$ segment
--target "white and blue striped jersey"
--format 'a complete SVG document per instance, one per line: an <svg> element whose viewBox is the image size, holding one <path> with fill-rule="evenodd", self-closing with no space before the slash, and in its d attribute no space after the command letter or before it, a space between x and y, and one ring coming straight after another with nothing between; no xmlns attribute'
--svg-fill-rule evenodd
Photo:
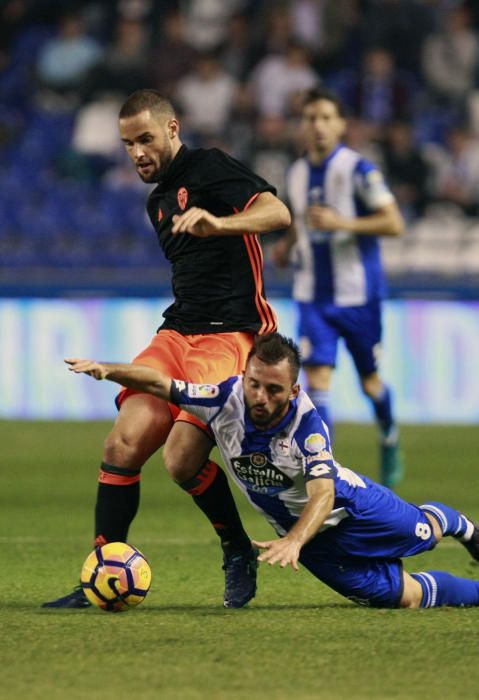
<svg viewBox="0 0 479 700"><path fill-rule="evenodd" d="M327 429L306 393L301 391L280 423L268 430L258 430L251 421L245 407L242 375L229 379L218 385L201 385L172 380L171 401L199 418L210 427L229 473L254 507L264 515L280 535L284 535L299 517L308 500L306 482L311 479L326 478L335 480L335 502L332 512L323 525L322 530L337 524L361 506L371 483L367 478L341 466L333 458Z"/></svg>
<svg viewBox="0 0 479 700"><path fill-rule="evenodd" d="M344 230L338 230L333 233L309 229L306 222L307 207L313 204L331 207L345 217L365 216L393 202L394 198L378 168L354 150L340 144L320 165L314 165L304 156L292 164L287 177L287 191L298 239L295 250L296 256L296 267L293 286L293 296L299 302L315 302L340 306L358 306L384 297L384 278L381 265L379 243L376 236L355 234Z"/></svg>

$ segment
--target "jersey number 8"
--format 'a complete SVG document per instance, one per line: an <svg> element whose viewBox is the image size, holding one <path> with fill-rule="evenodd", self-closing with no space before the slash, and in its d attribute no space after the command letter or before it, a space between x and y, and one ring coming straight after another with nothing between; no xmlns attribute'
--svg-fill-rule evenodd
<svg viewBox="0 0 479 700"><path fill-rule="evenodd" d="M415 530L415 535L418 537L423 540L428 540L431 536L431 528L428 524L422 523L417 523Z"/></svg>

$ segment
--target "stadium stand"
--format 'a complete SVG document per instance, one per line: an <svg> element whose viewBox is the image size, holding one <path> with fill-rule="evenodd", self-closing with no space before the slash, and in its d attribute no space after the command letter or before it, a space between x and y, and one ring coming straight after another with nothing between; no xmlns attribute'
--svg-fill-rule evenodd
<svg viewBox="0 0 479 700"><path fill-rule="evenodd" d="M145 189L128 166L119 141L116 149L112 132L118 102L130 92L133 79L158 89L181 105L182 92L176 91L207 50L236 89L227 117L212 134L198 129L184 117L183 139L191 145L219 145L252 165L283 190L284 167L302 150L298 137L298 93L303 86L305 72L342 93L355 120L355 131L361 129L365 154L374 153L389 178L409 225L402 240L384 240L383 249L393 295L446 294L470 297L478 294L479 246L479 156L465 160L455 153L451 133L461 134L468 153L479 154L479 26L474 4L403 0L411 12L396 19L397 1L388 0L383 23L377 23L377 0L271 2L243 0L222 3L213 32L196 35L194 18L202 15L202 0L158 4L148 0L74 3L8 0L0 10L0 265L0 296L88 294L156 295L169 290L169 276L144 211ZM445 96L438 88L442 76L436 76L427 59L451 26L468 40L468 78ZM60 43L66 57L75 53L59 29L58 10L81 19L75 26L76 43L88 48L87 65L69 82L47 83L44 70L47 48ZM288 93L280 100L268 99L268 84L262 87L261 110L254 92L254 77L267 58L285 62L292 45L301 47L301 70L291 72ZM185 47L173 82L153 63L161 51L163 31L171 44ZM266 278L272 293L289 294L290 274L273 268L268 259L266 238ZM129 37L147 47L147 60L122 73L122 51L128 51ZM409 26L413 39L416 70L401 41ZM361 69L372 55L378 58L370 84ZM415 181L406 174L420 165L425 175ZM444 173L452 173L454 187L444 185ZM402 151L401 130L411 142ZM228 45L228 28L235 32L234 44ZM97 133L105 134L104 149ZM394 133L390 123L400 124Z"/></svg>

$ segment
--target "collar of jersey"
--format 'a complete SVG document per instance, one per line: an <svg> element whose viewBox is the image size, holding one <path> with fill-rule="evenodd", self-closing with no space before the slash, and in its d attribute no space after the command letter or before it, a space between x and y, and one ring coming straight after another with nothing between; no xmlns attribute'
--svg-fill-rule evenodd
<svg viewBox="0 0 479 700"><path fill-rule="evenodd" d="M317 169L324 169L329 162L337 153L337 152L343 148L343 144L339 143L337 145L329 155L320 163L316 165L310 163L311 167Z"/></svg>
<svg viewBox="0 0 479 700"><path fill-rule="evenodd" d="M168 181L175 177L177 175L183 164L183 162L186 158L188 150L189 150L185 144L182 144L176 155L173 160L170 164L162 180L159 184L163 185Z"/></svg>
<svg viewBox="0 0 479 700"><path fill-rule="evenodd" d="M286 427L292 420L297 410L297 398L290 401L290 407L287 413L279 423L272 427L266 430L261 430L255 426L247 412L245 410L245 432L248 434L255 433L264 437L273 436L284 430Z"/></svg>

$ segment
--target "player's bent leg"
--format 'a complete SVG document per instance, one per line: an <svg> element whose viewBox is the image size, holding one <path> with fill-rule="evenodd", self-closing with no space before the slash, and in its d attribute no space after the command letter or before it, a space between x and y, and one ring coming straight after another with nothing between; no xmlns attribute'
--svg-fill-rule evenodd
<svg viewBox="0 0 479 700"><path fill-rule="evenodd" d="M102 463L100 471L95 512L95 544L100 545L110 541L126 541L130 524L134 518L138 509L140 496L140 473L142 465L164 442L172 424L172 420L167 403L147 394L132 394L122 404L115 425L106 440ZM73 609L91 607L81 587L77 586L72 592L55 600L44 603L42 607Z"/></svg>
<svg viewBox="0 0 479 700"><path fill-rule="evenodd" d="M403 571L400 560L373 560L361 559L332 562L324 558L301 553L301 561L315 576L339 593L355 603L380 608L422 608L446 606L479 606L479 581L455 577L446 572L428 571L410 574Z"/></svg>
<svg viewBox="0 0 479 700"><path fill-rule="evenodd" d="M226 475L216 463L208 459L213 443L211 438L197 426L183 421L176 421L165 445L163 454L166 468L172 478L188 493L210 521L221 540L222 547L225 552L237 553L250 552L251 542L243 527Z"/></svg>
<svg viewBox="0 0 479 700"><path fill-rule="evenodd" d="M371 482L365 492L365 498L360 517L345 518L337 527L328 529L317 538L318 544L328 548L328 556L345 558L356 557L372 559L397 560L431 550L436 546L437 542L435 535L437 528L424 511L416 505L402 499L392 491Z"/></svg>
<svg viewBox="0 0 479 700"><path fill-rule="evenodd" d="M468 517L451 507L439 502L431 501L419 506L425 513L429 520L434 520L441 533L441 536L451 536L456 539L467 549L469 553L475 560L479 561L479 526Z"/></svg>
<svg viewBox="0 0 479 700"><path fill-rule="evenodd" d="M380 482L389 488L393 488L399 484L404 474L404 467L399 448L399 433L393 417L391 392L389 388L381 379L377 371L361 377L361 383L364 394L370 399L380 431Z"/></svg>
<svg viewBox="0 0 479 700"><path fill-rule="evenodd" d="M250 539L244 529L225 473L215 462L207 459L213 444L211 438L203 431L193 424L177 420L168 438L163 454L166 468L170 475L193 499L196 504L208 518L220 539L223 552L223 567L225 574L224 606L228 607L241 608L254 597L256 590L257 550L252 547ZM198 464L203 465L198 470Z"/></svg>
<svg viewBox="0 0 479 700"><path fill-rule="evenodd" d="M164 443L172 424L172 418L167 403L147 394L132 394L122 404L115 425L105 441L103 460L100 471L96 507L95 537L97 545L112 541L126 541L129 527L135 516L138 509L140 496L140 471L146 460Z"/></svg>

